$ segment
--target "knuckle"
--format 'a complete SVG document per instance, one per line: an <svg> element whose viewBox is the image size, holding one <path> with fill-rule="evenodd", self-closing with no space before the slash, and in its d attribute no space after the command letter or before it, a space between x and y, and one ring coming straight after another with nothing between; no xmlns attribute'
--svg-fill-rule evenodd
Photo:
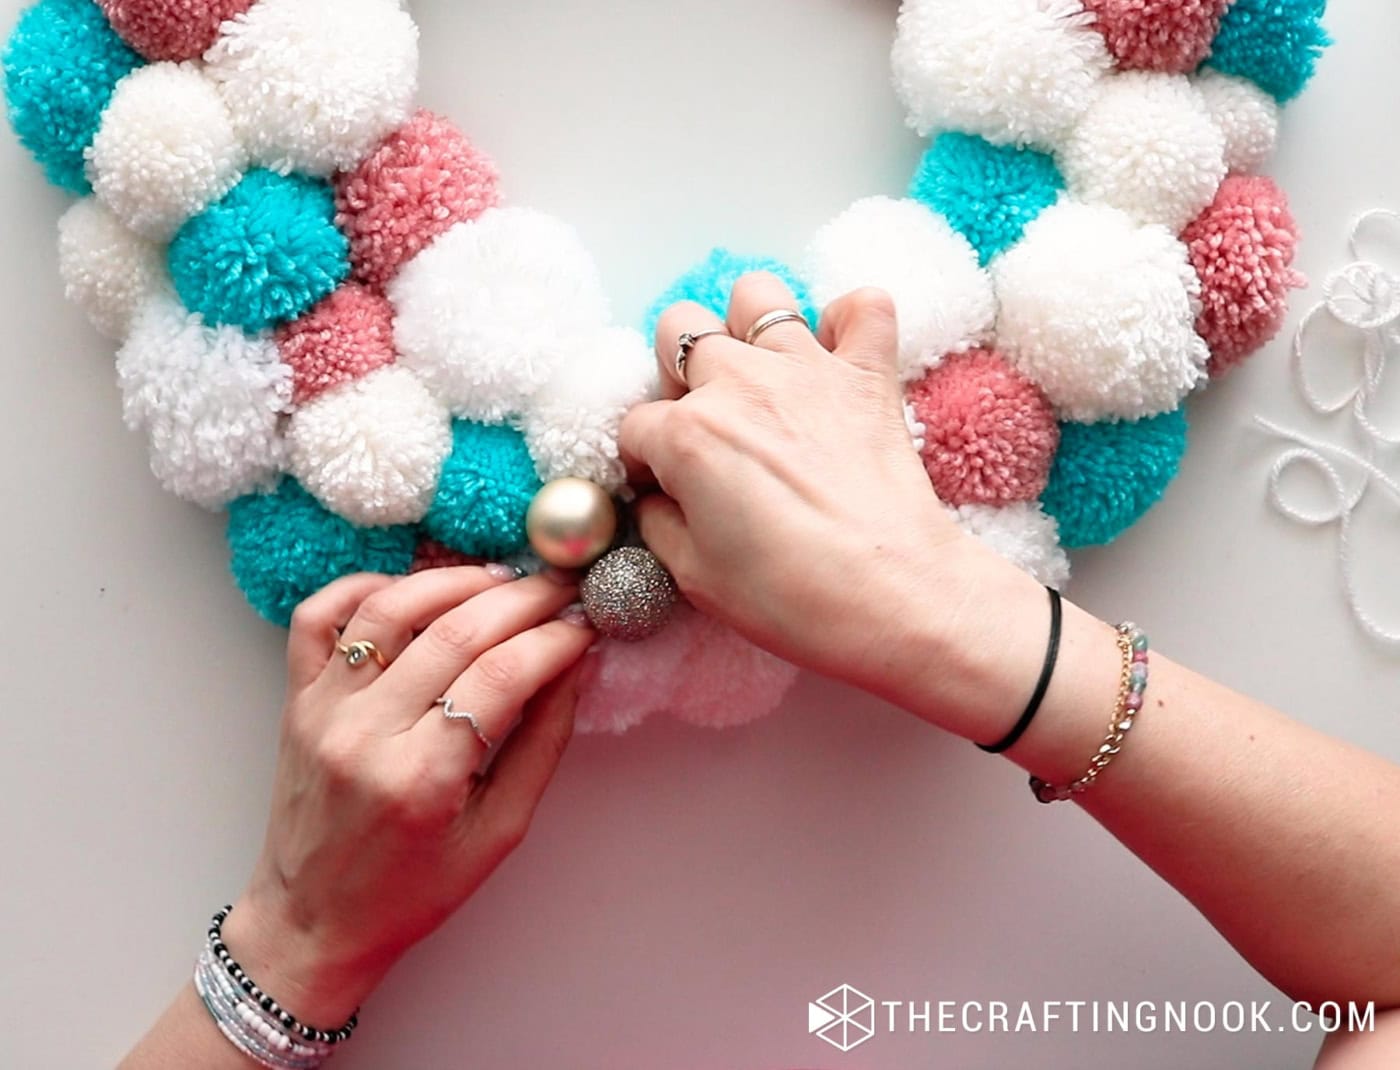
<svg viewBox="0 0 1400 1070"><path fill-rule="evenodd" d="M349 733L334 731L325 731L314 741L313 750L315 764L331 784L341 786L355 782L362 774L365 766L357 739Z"/></svg>
<svg viewBox="0 0 1400 1070"><path fill-rule="evenodd" d="M356 613L357 625L373 632L384 630L397 630L403 611L400 600L390 589L372 594L366 598Z"/></svg>
<svg viewBox="0 0 1400 1070"><path fill-rule="evenodd" d="M311 599L298 604L293 611L290 623L290 630L292 634L316 634L331 627L331 622L329 618L319 607L315 599Z"/></svg>
<svg viewBox="0 0 1400 1070"><path fill-rule="evenodd" d="M441 650L454 661L468 661L475 655L480 639L480 625L465 614L443 616L430 626L427 633Z"/></svg>
<svg viewBox="0 0 1400 1070"><path fill-rule="evenodd" d="M512 698L517 697L517 691L522 687L525 676L525 667L519 655L498 647L484 655L475 663L474 670L482 687L492 695Z"/></svg>
<svg viewBox="0 0 1400 1070"><path fill-rule="evenodd" d="M893 319L896 313L896 307L892 296L885 290L874 287L863 287L849 294L848 300L853 311L873 316L880 316Z"/></svg>

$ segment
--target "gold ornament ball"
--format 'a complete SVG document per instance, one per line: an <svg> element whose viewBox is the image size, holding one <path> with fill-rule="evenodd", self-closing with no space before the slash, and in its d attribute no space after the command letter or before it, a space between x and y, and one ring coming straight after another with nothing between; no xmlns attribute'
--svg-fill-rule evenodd
<svg viewBox="0 0 1400 1070"><path fill-rule="evenodd" d="M548 564L563 569L577 569L587 567L605 554L616 536L619 522L616 507L610 495L597 484L579 478L564 478L549 483L538 492L529 508L526 524L529 541L535 552Z"/></svg>
<svg viewBox="0 0 1400 1070"><path fill-rule="evenodd" d="M679 596L674 580L655 556L647 548L634 546L620 548L607 555L591 568L580 586L580 596L590 622L602 636L623 641L641 641L661 631L669 621Z"/></svg>

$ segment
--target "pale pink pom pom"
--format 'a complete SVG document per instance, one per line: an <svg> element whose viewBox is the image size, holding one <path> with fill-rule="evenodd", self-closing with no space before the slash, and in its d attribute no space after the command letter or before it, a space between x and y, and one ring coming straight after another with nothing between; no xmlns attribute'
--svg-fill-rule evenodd
<svg viewBox="0 0 1400 1070"><path fill-rule="evenodd" d="M1202 308L1196 328L1211 350L1210 374L1218 375L1234 366L1275 337L1286 320L1288 291L1306 284L1302 276L1292 268L1299 234L1283 191L1267 177L1232 175L1223 183L1212 205L1184 230L1182 237L1202 285Z"/></svg>
<svg viewBox="0 0 1400 1070"><path fill-rule="evenodd" d="M337 223L350 240L354 277L376 288L383 288L405 263L453 225L472 220L499 203L498 173L494 163L447 120L423 109L390 136L356 169L336 178Z"/></svg>
<svg viewBox="0 0 1400 1070"><path fill-rule="evenodd" d="M1097 16L1097 25L1120 68L1182 73L1193 72L1208 55L1222 17L1232 0L1083 0L1084 8Z"/></svg>
<svg viewBox="0 0 1400 1070"><path fill-rule="evenodd" d="M221 23L251 8L254 0L97 0L112 27L133 49L151 61L180 61L198 59L215 43Z"/></svg>
<svg viewBox="0 0 1400 1070"><path fill-rule="evenodd" d="M952 357L907 389L906 398L925 430L922 457L938 497L948 505L997 505L1036 500L1044 490L1059 441L1059 428L1051 404L1040 389L995 352L980 350Z"/></svg>
<svg viewBox="0 0 1400 1070"><path fill-rule="evenodd" d="M639 725L653 713L669 713L690 724L711 728L737 727L767 715L779 705L797 679L799 670L748 642L726 626L682 602L665 630L640 643L604 642L587 662L575 723L580 733L621 733Z"/></svg>
<svg viewBox="0 0 1400 1070"><path fill-rule="evenodd" d="M393 308L388 299L358 284L346 283L314 307L309 313L278 331L276 339L283 362L292 368L294 379L294 404L300 406L340 383L362 378L375 369L394 363L393 326Z"/></svg>

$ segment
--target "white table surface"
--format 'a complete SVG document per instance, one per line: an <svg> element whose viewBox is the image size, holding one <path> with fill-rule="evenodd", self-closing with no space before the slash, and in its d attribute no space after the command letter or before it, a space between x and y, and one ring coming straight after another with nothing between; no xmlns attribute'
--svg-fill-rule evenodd
<svg viewBox="0 0 1400 1070"><path fill-rule="evenodd" d="M1308 1067L1317 1038L1295 1035L886 1035L845 1057L805 1034L805 1002L846 981L882 999L1280 999L1189 906L1075 809L1034 806L1019 773L860 695L808 678L776 718L724 736L657 722L626 738L577 743L526 847L441 934L413 953L366 1009L363 1033L338 1066L443 1068L960 1067L1288 1068ZM1 630L0 1065L37 1070L112 1065L185 979L207 912L237 893L260 843L279 710L281 633L255 620L228 579L220 520L166 497L148 475L143 444L121 427L110 350L61 299L53 226L64 205L9 136L0 137L0 314L9 325L0 424L5 512L0 551L10 563ZM620 316L631 320L668 279L717 243L794 258L816 226L859 195L901 190L920 150L886 86L893 0L711 0L705 4L520 0L421 1L426 102L454 116L503 163L510 196L576 222L606 268ZM1183 476L1151 518L1110 550L1079 556L1074 596L1104 617L1143 620L1163 650L1332 732L1400 760L1400 660L1363 640L1339 598L1332 532L1296 529L1266 509L1262 487L1277 446L1249 426L1261 410L1308 427L1288 383L1282 342L1192 406L1196 426ZM1289 111L1276 168L1306 233L1301 265L1317 282L1342 263L1344 231L1361 208L1400 204L1400 139L1389 131L1400 89L1400 7L1385 0L1337 0L1329 21L1339 41L1310 92ZM1362 579L1378 603L1400 618L1394 515L1374 512ZM0 22L12 25L20 0L0 0Z"/></svg>

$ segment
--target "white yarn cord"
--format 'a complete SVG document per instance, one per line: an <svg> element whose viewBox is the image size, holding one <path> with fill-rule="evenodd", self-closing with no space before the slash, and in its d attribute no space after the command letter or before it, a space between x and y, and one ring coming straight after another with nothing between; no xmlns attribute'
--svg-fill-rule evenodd
<svg viewBox="0 0 1400 1070"><path fill-rule="evenodd" d="M1368 225L1380 221L1393 226L1400 238L1400 213L1378 208L1363 215L1354 226L1349 243L1354 262L1334 273L1326 283L1323 300L1305 315L1295 336L1292 354L1293 378L1306 405L1318 415L1331 416L1349 408L1364 448L1360 452L1287 429L1259 415L1255 420L1260 427L1294 444L1277 458L1268 478L1269 501L1280 514L1297 523L1314 527L1338 524L1338 560L1346 602L1359 625L1376 642L1400 648L1400 628L1385 625L1365 607L1356 582L1351 532L1355 512L1373 488L1378 487L1400 504L1400 480L1384 471L1380 458L1400 442L1400 429L1383 429L1373 420L1369 409L1381 392L1389 358L1400 351L1400 277L1361 257L1361 235ZM1338 398L1325 400L1317 393L1309 374L1310 328L1323 315L1356 332L1363 343L1360 381ZM1302 509L1286 500L1282 486L1284 475L1295 465L1303 465L1321 475L1331 494L1331 505L1316 511ZM1349 488L1337 465L1344 465L1357 481Z"/></svg>

